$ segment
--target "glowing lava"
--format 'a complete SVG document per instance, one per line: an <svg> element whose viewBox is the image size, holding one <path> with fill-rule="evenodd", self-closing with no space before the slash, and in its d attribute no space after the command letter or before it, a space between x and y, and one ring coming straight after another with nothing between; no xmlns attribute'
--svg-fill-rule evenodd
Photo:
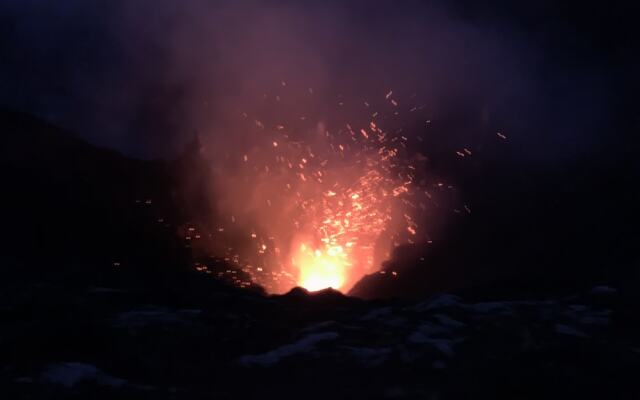
<svg viewBox="0 0 640 400"><path fill-rule="evenodd" d="M263 100L269 107L249 113L243 111L239 132L245 132L246 138L239 151L230 149L215 168L216 186L216 207L224 217L210 237L216 253L225 255L224 260L242 271L244 278L231 268L218 272L218 276L228 276L234 284L244 287L256 283L271 293L284 293L297 285L312 291L330 288L347 292L364 276L377 270L381 262L390 256L392 248L404 243L415 244L429 241L427 230L418 225L437 206L437 193L449 189L443 183L429 183L426 157L415 151L421 141L404 133L404 119L399 117L404 107L397 103L390 92L376 103L380 110L373 110L374 103L354 104L347 108L312 110L303 116L288 110L280 111L279 98L265 95ZM414 105L405 111L417 115L422 106ZM304 102L304 98L298 93L291 93L292 97Z"/></svg>
<svg viewBox="0 0 640 400"><path fill-rule="evenodd" d="M349 263L343 250L340 246L329 247L324 251L320 249L313 250L305 244L301 244L298 249L292 260L292 264L298 268L299 272L298 285L311 291L315 291L327 288L340 289L344 284Z"/></svg>

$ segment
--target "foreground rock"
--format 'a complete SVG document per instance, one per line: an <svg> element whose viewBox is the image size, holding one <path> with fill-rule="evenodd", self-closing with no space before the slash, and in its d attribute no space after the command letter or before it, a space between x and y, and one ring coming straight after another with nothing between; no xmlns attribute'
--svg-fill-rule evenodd
<svg viewBox="0 0 640 400"><path fill-rule="evenodd" d="M613 288L600 287L570 296L541 300L482 302L468 302L456 296L440 295L421 302L363 301L330 291L313 294L297 289L286 295L267 297L249 292L217 286L188 291L179 289L158 291L86 287L73 289L47 285L8 288L0 298L4 326L1 335L3 365L1 382L6 398L302 398L551 398L638 398L640 391L635 377L640 367L640 345L637 319L629 302Z"/></svg>

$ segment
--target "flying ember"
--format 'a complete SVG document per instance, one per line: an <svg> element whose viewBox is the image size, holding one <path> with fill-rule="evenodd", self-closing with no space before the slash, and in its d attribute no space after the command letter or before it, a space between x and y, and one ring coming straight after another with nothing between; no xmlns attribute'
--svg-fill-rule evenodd
<svg viewBox="0 0 640 400"><path fill-rule="evenodd" d="M424 171L425 156L411 153L407 144L409 140L399 124L398 104L389 92L382 96L381 111L370 112L376 102L367 102L362 110L330 120L326 116L315 118L309 115L284 118L243 113L252 139L231 162L233 167L218 168L218 182L226 200L218 206L234 217L232 227L219 232L235 243L227 248L228 259L236 260L252 281L275 293L286 291L296 285L311 290L331 288L347 291L364 275L376 271L376 266L387 258L392 247L407 242L427 241L426 232L417 224L428 203ZM242 244L231 236L245 238Z"/></svg>

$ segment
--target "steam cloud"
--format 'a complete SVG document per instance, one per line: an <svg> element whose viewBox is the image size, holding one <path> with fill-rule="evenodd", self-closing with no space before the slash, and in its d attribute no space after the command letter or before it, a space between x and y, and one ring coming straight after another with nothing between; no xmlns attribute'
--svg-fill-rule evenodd
<svg viewBox="0 0 640 400"><path fill-rule="evenodd" d="M597 141L599 123L607 112L603 96L605 84L587 67L570 75L542 56L537 43L524 33L499 20L464 18L452 8L435 2L408 1L404 2L326 1L321 2L269 1L114 1L98 3L74 1L52 4L43 0L5 1L1 11L5 52L2 73L3 94L0 102L6 106L34 111L84 135L92 141L143 157L175 154L196 130L227 146L243 141L241 132L230 132L230 120L240 111L259 108L263 93L273 93L283 79L300 94L309 87L316 89L316 108L321 112L339 93L372 100L392 89L402 99L416 92L436 119L456 121L437 142L469 144L480 131L479 126L527 133L512 136L518 156L531 160L572 157ZM309 113L309 105L302 111L294 96L283 98L283 106L293 114ZM24 70L25 60L32 66Z"/></svg>
<svg viewBox="0 0 640 400"><path fill-rule="evenodd" d="M509 132L515 158L527 162L545 162L578 156L598 141L598 125L607 112L601 99L605 84L588 72L572 75L563 92L550 90L538 71L555 68L524 33L499 23L467 19L440 3L410 2L323 1L313 4L291 1L118 1L103 2L100 7L83 1L69 1L52 6L40 1L17 1L4 4L5 28L17 41L8 45L7 63L1 68L5 77L2 104L33 111L84 135L90 141L142 157L175 156L197 131L217 176L213 189L216 206L222 215L234 216L242 226L271 227L290 215L290 204L280 203L270 214L261 213L256 203L275 195L271 180L259 186L239 164L244 156L266 157L261 151L274 137L258 132L251 124L272 128L286 122L288 130L302 136L290 136L289 141L316 142L328 125L354 121L369 124L361 109L364 102L378 108L390 89L398 100L420 104L422 112L400 117L410 139L424 134L424 147L436 154L465 146L481 148L486 136L499 130ZM432 120L444 127L435 137L424 129L425 120ZM18 70L25 57L33 62L30 71ZM553 78L562 81L567 77L560 72ZM575 135L580 135L580 147L576 145Z"/></svg>

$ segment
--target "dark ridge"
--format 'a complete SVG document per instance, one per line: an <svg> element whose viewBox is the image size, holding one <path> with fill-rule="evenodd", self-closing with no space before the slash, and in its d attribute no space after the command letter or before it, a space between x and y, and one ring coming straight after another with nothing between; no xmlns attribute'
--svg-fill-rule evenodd
<svg viewBox="0 0 640 400"><path fill-rule="evenodd" d="M128 158L114 151L95 147L40 119L26 114L2 110L0 114L0 128L5 142L0 151L0 176L6 186L2 219L8 233L6 243L11 250L0 268L4 283L16 279L83 283L92 282L98 285L132 284L143 285L166 282L188 273L191 258L189 250L177 235L177 225L194 216L182 210L194 211L198 193L186 195L180 179L186 161L147 161Z"/></svg>
<svg viewBox="0 0 640 400"><path fill-rule="evenodd" d="M455 179L463 190L461 195L472 211L451 215L451 222L443 233L430 244L407 245L397 249L384 267L385 274L375 273L365 277L351 290L350 295L366 298L403 296L417 299L432 293L458 291L470 288L494 286L528 288L527 292L553 292L576 289L602 282L622 287L637 287L640 280L640 260L635 248L640 238L640 213L636 205L640 202L640 170L632 158L595 163L589 160L577 161L573 165L555 168L508 171L508 166L493 162L481 165L468 172L460 171Z"/></svg>

